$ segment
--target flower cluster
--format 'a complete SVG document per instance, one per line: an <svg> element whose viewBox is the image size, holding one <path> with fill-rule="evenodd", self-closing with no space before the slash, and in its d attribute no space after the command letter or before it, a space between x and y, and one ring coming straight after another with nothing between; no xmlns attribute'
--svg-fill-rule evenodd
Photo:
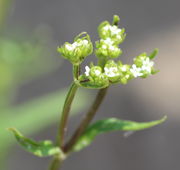
<svg viewBox="0 0 180 170"><path fill-rule="evenodd" d="M89 55L91 54L93 50L93 46L90 39L89 35L85 33L82 33L75 38L74 43L71 44L67 42L62 46L58 48L58 52L60 52L64 58L68 59L73 65L77 65L81 64L84 59ZM86 35L85 36L81 38L82 35Z"/></svg>
<svg viewBox="0 0 180 170"><path fill-rule="evenodd" d="M134 58L134 63L131 65L124 64L120 61L114 61L113 59L117 58L122 54L122 50L119 48L119 44L122 43L125 38L126 34L125 33L125 29L118 28L119 17L115 15L113 21L112 25L107 21L101 23L98 28L99 37L102 38L96 42L96 47L95 54L99 60L97 65L92 64L85 67L85 73L78 76L76 83L80 86L88 88L95 88L95 89L108 87L112 84L118 83L123 84L127 84L129 80L139 77L144 78L157 72L154 68L154 62L151 60L157 55L157 48L149 56L145 53L142 54ZM84 36L85 37L80 38L83 33L76 37L73 44L66 43L60 48L58 50L63 56L71 61L73 65L80 65L85 58L87 56L92 53L93 49L92 44L88 35Z"/></svg>
<svg viewBox="0 0 180 170"><path fill-rule="evenodd" d="M119 57L122 53L121 49L119 48L118 47L115 43L114 45L114 41L108 37L107 39L101 39L101 40L96 42L96 49L97 47L95 54L96 52L96 56L99 58L115 58Z"/></svg>
<svg viewBox="0 0 180 170"><path fill-rule="evenodd" d="M122 43L125 38L125 30L123 29L118 28L118 26L116 25L112 25L107 21L105 21L100 24L98 28L98 32L101 39L100 40L96 42L96 49L95 53L98 58L107 58L105 59L111 58L115 58L119 57L122 53L121 49L117 46L121 43ZM119 17L115 16L114 15L114 20L116 20L117 24L119 21Z"/></svg>
<svg viewBox="0 0 180 170"><path fill-rule="evenodd" d="M117 23L118 25L119 20L120 20L118 16L115 15L114 17L113 24L112 26L108 21L105 21L103 22L99 25L98 30L98 31L100 38L104 39L111 38L114 42L117 45L123 42L126 36L125 32L124 34L125 30L124 28L122 29L118 28Z"/></svg>
<svg viewBox="0 0 180 170"><path fill-rule="evenodd" d="M124 84L126 84L128 81L129 80L133 78L133 75L130 70L130 65L123 65L120 61L116 63L116 62L112 60L108 60L105 65L103 71L102 68L100 66L96 66L92 65L91 67L87 66L85 68L85 74L81 75L79 78L80 81L82 86L92 88L103 88L108 86L111 84L119 83ZM84 81L85 80L87 81Z"/></svg>
<svg viewBox="0 0 180 170"><path fill-rule="evenodd" d="M104 68L104 72L105 74L108 78L111 83L119 83L126 84L128 80L130 80L132 76L130 70L130 65L123 65L121 61L117 62L117 63L112 60L109 60L106 64Z"/></svg>
<svg viewBox="0 0 180 170"><path fill-rule="evenodd" d="M147 76L155 73L154 67L152 66L154 66L154 62L152 61L151 60L147 55L148 54L144 53L140 55L135 58L134 59L134 63L131 68L130 70L133 75L135 78L138 77L146 78Z"/></svg>
<svg viewBox="0 0 180 170"><path fill-rule="evenodd" d="M108 78L103 72L101 67L99 66L94 66L90 67L86 66L85 69L85 74L79 76L79 80L80 84L78 85L88 88L94 88L98 89L99 88L104 88L109 86L109 82Z"/></svg>

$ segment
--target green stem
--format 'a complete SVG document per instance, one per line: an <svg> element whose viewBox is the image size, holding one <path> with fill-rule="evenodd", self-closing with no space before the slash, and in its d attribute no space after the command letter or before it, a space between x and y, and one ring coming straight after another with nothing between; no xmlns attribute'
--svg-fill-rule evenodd
<svg viewBox="0 0 180 170"><path fill-rule="evenodd" d="M80 66L78 65L73 65L73 75L75 80L78 80L78 78L80 74Z"/></svg>
<svg viewBox="0 0 180 170"><path fill-rule="evenodd" d="M61 116L59 128L57 138L57 144L63 152L63 148L64 142L65 134L67 127L68 119L72 103L75 96L76 92L78 88L78 85L74 82L73 82L66 97L63 108ZM59 156L55 156L50 165L49 170L58 170L60 168L63 161L63 159ZM80 70L80 66L78 65L74 65L73 67L73 71L74 81L76 81L78 79Z"/></svg>
<svg viewBox="0 0 180 170"><path fill-rule="evenodd" d="M72 84L66 97L66 98L63 108L61 116L60 124L59 126L58 137L57 142L60 148L63 150L64 140L64 138L66 130L67 123L69 115L70 110L71 108L72 102L75 96L75 94L78 88L77 84L74 82L72 83L74 84ZM78 79L80 71L80 65L73 65L73 72L74 80L75 82Z"/></svg>
<svg viewBox="0 0 180 170"><path fill-rule="evenodd" d="M94 117L104 98L107 92L107 89L109 88L105 88L100 90L99 91L94 102L90 108L87 114L83 120L81 122L79 126L70 140L65 146L64 148L64 152L67 153L71 151L73 147L76 143L79 138L87 127Z"/></svg>
<svg viewBox="0 0 180 170"><path fill-rule="evenodd" d="M104 67L107 61L108 60L102 57L98 60L98 64L104 71Z"/></svg>
<svg viewBox="0 0 180 170"><path fill-rule="evenodd" d="M54 157L54 158L51 163L49 167L49 170L59 170L60 169L62 164L62 160L58 157Z"/></svg>
<svg viewBox="0 0 180 170"><path fill-rule="evenodd" d="M69 115L69 114L71 107L72 102L75 96L76 90L77 92L78 86L74 83L73 83L70 88L68 93L66 97L65 103L64 104L62 113L59 127L58 137L57 141L59 146L63 149L64 139L65 134L66 130L67 123Z"/></svg>

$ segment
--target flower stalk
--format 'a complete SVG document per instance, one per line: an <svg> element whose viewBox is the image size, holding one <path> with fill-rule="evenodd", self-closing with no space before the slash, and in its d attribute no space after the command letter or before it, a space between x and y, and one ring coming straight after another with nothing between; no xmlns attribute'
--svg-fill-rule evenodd
<svg viewBox="0 0 180 170"><path fill-rule="evenodd" d="M63 149L64 139L67 126L68 119L71 107L72 102L75 96L76 90L77 92L78 86L74 83L72 83L72 84L66 97L66 98L63 109L61 116L61 118L59 128L58 137L57 142L61 149Z"/></svg>
<svg viewBox="0 0 180 170"><path fill-rule="evenodd" d="M59 157L55 156L52 161L49 167L49 170L59 170L61 168L62 162L62 161Z"/></svg>
<svg viewBox="0 0 180 170"><path fill-rule="evenodd" d="M104 98L106 95L108 88L106 88L99 90L99 91L96 97L94 102L87 113L85 117L81 122L79 126L72 137L69 142L65 145L64 150L66 153L70 152L73 147L76 143L77 141L84 131L88 126L94 117L101 104L102 103Z"/></svg>

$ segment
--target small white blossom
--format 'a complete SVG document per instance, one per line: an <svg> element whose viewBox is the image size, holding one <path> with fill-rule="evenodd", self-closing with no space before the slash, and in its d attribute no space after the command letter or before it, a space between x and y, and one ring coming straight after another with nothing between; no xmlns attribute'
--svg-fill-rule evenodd
<svg viewBox="0 0 180 170"><path fill-rule="evenodd" d="M106 25L106 26L102 28L107 31L110 29L110 25Z"/></svg>
<svg viewBox="0 0 180 170"><path fill-rule="evenodd" d="M71 45L75 48L78 46L80 46L80 43L75 42Z"/></svg>
<svg viewBox="0 0 180 170"><path fill-rule="evenodd" d="M143 75L143 73L141 73L142 69L137 67L135 64L133 64L131 69L130 70L130 71L133 75L134 77L138 77Z"/></svg>
<svg viewBox="0 0 180 170"><path fill-rule="evenodd" d="M114 41L113 41L109 38L108 38L104 40L101 40L107 45L113 45Z"/></svg>
<svg viewBox="0 0 180 170"><path fill-rule="evenodd" d="M113 41L109 38L108 38L104 40L100 40L104 43L102 46L103 49L107 49L108 47L108 49L113 51L114 49L115 51L115 46L113 45L114 41Z"/></svg>
<svg viewBox="0 0 180 170"><path fill-rule="evenodd" d="M105 45L102 46L103 49L107 49L107 46Z"/></svg>
<svg viewBox="0 0 180 170"><path fill-rule="evenodd" d="M144 71L148 71L147 72L151 73L151 68L153 67L154 63L152 60L151 62L149 58L147 58L143 61L142 65L143 64L142 68L140 68Z"/></svg>
<svg viewBox="0 0 180 170"><path fill-rule="evenodd" d="M78 46L80 45L76 42L72 43L74 44L66 44L65 46L67 50L72 51Z"/></svg>
<svg viewBox="0 0 180 170"><path fill-rule="evenodd" d="M87 66L85 66L85 71L86 69L85 74L87 76L89 76L90 70L91 69Z"/></svg>
<svg viewBox="0 0 180 170"><path fill-rule="evenodd" d="M126 66L125 65L121 67L121 70L124 72L128 71L127 70Z"/></svg>
<svg viewBox="0 0 180 170"><path fill-rule="evenodd" d="M74 50L74 46L73 46L70 44L66 44L65 47L67 50L72 51Z"/></svg>
<svg viewBox="0 0 180 170"><path fill-rule="evenodd" d="M104 68L105 72L105 75L109 76L107 77L112 77L119 76L119 72L117 71L119 71L117 67L109 67L111 68L106 67Z"/></svg>
<svg viewBox="0 0 180 170"><path fill-rule="evenodd" d="M102 73L101 72L100 70L95 70L95 75L98 76Z"/></svg>
<svg viewBox="0 0 180 170"><path fill-rule="evenodd" d="M117 26L113 25L115 26L111 26L110 29L113 35L116 35L120 33L121 32L121 28L120 30Z"/></svg>
<svg viewBox="0 0 180 170"><path fill-rule="evenodd" d="M87 41L86 39L82 41L83 46L84 45L88 45L88 39Z"/></svg>
<svg viewBox="0 0 180 170"><path fill-rule="evenodd" d="M122 37L119 35L117 35L117 39L122 40Z"/></svg>
<svg viewBox="0 0 180 170"><path fill-rule="evenodd" d="M76 48L84 45L85 46L89 45L88 44L88 40L83 40L79 42L75 42L72 44L66 44L65 47L67 50L72 51Z"/></svg>
<svg viewBox="0 0 180 170"><path fill-rule="evenodd" d="M122 30L118 28L118 27L114 25L115 26L106 25L103 29L106 31L110 30L108 31L110 31L112 35L116 35L120 33Z"/></svg>
<svg viewBox="0 0 180 170"><path fill-rule="evenodd" d="M115 47L113 46L109 46L109 49L113 51L114 49L115 51Z"/></svg>

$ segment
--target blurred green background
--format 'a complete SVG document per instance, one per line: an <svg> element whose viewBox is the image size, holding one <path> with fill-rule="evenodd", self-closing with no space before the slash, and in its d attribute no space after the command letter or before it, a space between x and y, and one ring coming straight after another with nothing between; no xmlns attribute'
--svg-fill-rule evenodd
<svg viewBox="0 0 180 170"><path fill-rule="evenodd" d="M98 137L92 145L79 153L74 154L64 163L63 170L78 169L83 170L102 169L107 170L112 169L117 170L121 169L132 170L160 170L179 169L180 141L180 112L179 98L180 84L179 77L180 69L179 65L180 59L179 44L180 46L180 12L179 8L180 4L180 0L154 0L150 1L142 0L131 1L125 0L78 0L74 1L70 0L56 0L52 1L46 0L0 0L0 119L0 161L1 169L6 170L36 170L46 169L49 158L41 159L36 157L22 150L17 144L13 136L5 129L10 126L15 126L25 134L38 140L49 139L54 139L56 135L57 122L66 91L72 80L71 70L71 66L68 62L61 59L56 52L57 46L67 41L71 41L73 37L83 31L87 31L90 35L93 41L99 39L96 31L98 24L102 21L107 20L111 21L113 14L119 15L121 19L120 26L126 28L127 37L122 46L123 53L122 58L123 62L131 63L132 58L145 51L150 52L155 48L159 48L160 51L156 60L156 68L160 70L158 74L145 80L136 80L132 81L126 86L121 85L110 88L108 95L97 116L96 119L112 116L137 121L146 121L158 119L164 115L168 115L168 120L163 124L154 128L133 134L129 136L123 133L112 133ZM80 90L75 106L75 112L83 116L82 110L87 108L86 100L89 104L91 100L88 94ZM69 136L79 121L79 117L75 116L70 121L68 135ZM85 63L91 60L95 56L91 56Z"/></svg>
<svg viewBox="0 0 180 170"><path fill-rule="evenodd" d="M39 132L43 129L48 127L60 117L60 113L62 105L64 101L64 97L66 94L66 89L60 89L31 99L18 102L17 99L20 87L24 84L28 84L34 80L51 73L61 66L61 60L54 56L55 52L52 49L52 37L48 36L48 31L44 31L43 28L40 28L31 35L25 35L20 32L14 32L15 30L8 28L8 31L11 31L11 36L7 35L6 33L7 26L6 22L10 11L14 5L12 1L8 0L0 0L0 70L0 169L6 169L8 162L8 157L11 153L11 148L15 141L10 135L7 130L8 127L16 127L21 130L28 135L34 134ZM85 97L85 93L80 93L77 99L81 101L81 104L75 103L73 113L77 112L81 108L85 106L85 104L81 98Z"/></svg>

